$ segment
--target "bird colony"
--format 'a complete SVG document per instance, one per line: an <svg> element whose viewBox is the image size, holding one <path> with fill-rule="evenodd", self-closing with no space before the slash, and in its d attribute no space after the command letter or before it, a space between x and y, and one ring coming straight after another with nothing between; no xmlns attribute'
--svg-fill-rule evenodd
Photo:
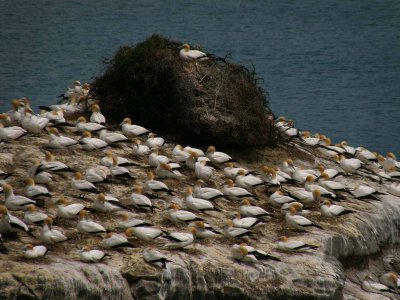
<svg viewBox="0 0 400 300"><path fill-rule="evenodd" d="M108 124L89 85L77 82L62 95L61 104L42 107L39 113L34 113L27 98L15 99L11 101L11 110L0 115L1 182L0 215L0 255L15 254L27 260L45 260L68 253L70 258L90 263L108 263L116 253L128 255L134 250L140 249L144 261L162 269L175 262L172 254L180 251L198 256L202 245L224 245L225 255L233 264L242 264L249 268L259 264L279 264L292 255L322 251L321 246L311 233L317 235L324 230L334 230L337 223L346 224L346 219L357 214L363 203L378 201L385 195L400 197L400 164L392 152L385 157L361 147L354 148L344 141L333 146L326 136L297 130L291 122L282 117L277 120L276 125L283 139L302 150L313 153L319 163L313 168L303 168L301 162L289 157L272 163L249 168L235 161L229 154L219 151L213 146L203 149L171 143L137 124L128 115L117 128ZM366 291L372 293L398 293L400 279L395 272L378 274L361 274L359 284ZM207 57L193 52L193 59L186 44L179 54L187 60L203 59Z"/></svg>

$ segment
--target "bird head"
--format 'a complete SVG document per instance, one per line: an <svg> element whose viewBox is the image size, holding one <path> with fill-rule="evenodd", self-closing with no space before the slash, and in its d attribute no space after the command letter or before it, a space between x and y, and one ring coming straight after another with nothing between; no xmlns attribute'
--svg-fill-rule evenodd
<svg viewBox="0 0 400 300"><path fill-rule="evenodd" d="M36 206L32 204L26 206L31 213L38 211L37 210Z"/></svg>
<svg viewBox="0 0 400 300"><path fill-rule="evenodd" d="M233 187L234 185L234 183L232 179L227 179L226 181L226 185L229 187Z"/></svg>
<svg viewBox="0 0 400 300"><path fill-rule="evenodd" d="M154 180L155 177L153 172L152 171L148 171L147 174L148 181L149 180Z"/></svg>
<svg viewBox="0 0 400 300"><path fill-rule="evenodd" d="M193 191L194 190L190 187L189 186L186 190L186 195L188 196L192 195Z"/></svg>
<svg viewBox="0 0 400 300"><path fill-rule="evenodd" d="M240 203L245 206L250 206L250 201L248 199L245 199Z"/></svg>
<svg viewBox="0 0 400 300"><path fill-rule="evenodd" d="M186 43L182 45L178 48L180 49L184 49L185 52L190 51L190 47L188 43L187 45Z"/></svg>
<svg viewBox="0 0 400 300"><path fill-rule="evenodd" d="M46 129L50 135L51 134L58 136L60 135L58 129L54 127L46 127Z"/></svg>
<svg viewBox="0 0 400 300"><path fill-rule="evenodd" d="M6 206L2 205L0 205L0 216L7 215L8 215L8 210Z"/></svg>
<svg viewBox="0 0 400 300"><path fill-rule="evenodd" d="M74 178L77 180L81 180L83 177L81 173L79 172L75 172L74 174Z"/></svg>
<svg viewBox="0 0 400 300"><path fill-rule="evenodd" d="M325 180L329 180L330 179L328 174L323 172L322 173L320 176Z"/></svg>
<svg viewBox="0 0 400 300"><path fill-rule="evenodd" d="M244 245L240 245L239 248L243 256L247 256L248 254L248 250Z"/></svg>
<svg viewBox="0 0 400 300"><path fill-rule="evenodd" d="M283 242L287 242L288 240L289 239L285 236L280 236L278 240Z"/></svg>
<svg viewBox="0 0 400 300"><path fill-rule="evenodd" d="M83 116L81 116L77 119L78 123L86 123L87 121L85 117Z"/></svg>
<svg viewBox="0 0 400 300"><path fill-rule="evenodd" d="M308 175L306 178L306 182L309 183L313 183L315 181L315 177L311 175Z"/></svg>
<svg viewBox="0 0 400 300"><path fill-rule="evenodd" d="M201 228L204 229L205 227L205 223L201 221L196 221L195 224L197 228Z"/></svg>
<svg viewBox="0 0 400 300"><path fill-rule="evenodd" d="M171 171L172 169L172 167L166 163L160 163L160 167L165 170Z"/></svg>
<svg viewBox="0 0 400 300"><path fill-rule="evenodd" d="M216 150L217 149L213 146L209 146L207 149L207 152L210 153L214 153Z"/></svg>
<svg viewBox="0 0 400 300"><path fill-rule="evenodd" d="M34 179L32 178L26 178L24 181L27 186L34 186L35 184Z"/></svg>
<svg viewBox="0 0 400 300"><path fill-rule="evenodd" d="M81 139L87 138L91 138L92 137L91 132L87 131L85 131L84 133L83 131L83 135L82 133Z"/></svg>
<svg viewBox="0 0 400 300"><path fill-rule="evenodd" d="M141 185L135 185L134 188L135 193L140 194L142 194L142 191L143 189Z"/></svg>
<svg viewBox="0 0 400 300"><path fill-rule="evenodd" d="M319 200L321 196L321 191L318 189L313 189L312 194L315 200Z"/></svg>
<svg viewBox="0 0 400 300"><path fill-rule="evenodd" d="M324 202L324 206L325 205L329 207L331 206L331 201L329 200L325 200Z"/></svg>
<svg viewBox="0 0 400 300"><path fill-rule="evenodd" d="M99 193L98 197L96 198L101 202L105 202L106 199L104 193Z"/></svg>

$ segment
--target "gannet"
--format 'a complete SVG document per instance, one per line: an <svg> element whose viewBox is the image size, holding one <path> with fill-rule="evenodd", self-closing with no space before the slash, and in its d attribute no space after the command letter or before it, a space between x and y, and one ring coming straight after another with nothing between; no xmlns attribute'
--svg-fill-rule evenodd
<svg viewBox="0 0 400 300"><path fill-rule="evenodd" d="M324 229L322 227L314 223L308 219L302 216L296 214L296 208L292 206L289 208L289 212L285 214L285 216L286 224L290 227L300 230L304 231L307 228L311 227L315 227L320 229Z"/></svg>
<svg viewBox="0 0 400 300"><path fill-rule="evenodd" d="M2 124L4 126L10 126L13 122L12 123L11 119L8 114L4 113L0 113L0 124Z"/></svg>
<svg viewBox="0 0 400 300"><path fill-rule="evenodd" d="M121 178L130 180L135 178L130 174L130 172L127 168L118 165L118 158L115 156L113 156L113 165L109 168L110 172L110 176L113 178Z"/></svg>
<svg viewBox="0 0 400 300"><path fill-rule="evenodd" d="M64 117L64 112L62 108L60 109L54 110L47 112L49 111L43 111L40 113L40 117L47 118L51 124L55 125L56 126L74 126L70 124L69 124Z"/></svg>
<svg viewBox="0 0 400 300"><path fill-rule="evenodd" d="M243 188L234 186L234 182L230 179L226 179L226 183L223 187L223 193L226 198L232 200L239 200L245 198L254 198L253 194Z"/></svg>
<svg viewBox="0 0 400 300"><path fill-rule="evenodd" d="M400 183L398 182L396 183L392 183L389 185L387 185L385 186L388 192L393 195L399 197L400 197Z"/></svg>
<svg viewBox="0 0 400 300"><path fill-rule="evenodd" d="M143 156L147 155L151 152L150 148L146 145L143 145L141 141L142 140L136 139L134 142L132 149L132 152L134 156L142 157Z"/></svg>
<svg viewBox="0 0 400 300"><path fill-rule="evenodd" d="M296 170L296 169L292 160L291 159L287 159L282 163L281 170L284 172L292 176L292 175Z"/></svg>
<svg viewBox="0 0 400 300"><path fill-rule="evenodd" d="M185 223L195 221L203 221L204 219L198 217L198 216L191 212L185 210L181 210L179 205L172 203L169 207L168 212L168 216L169 220L175 223L180 223L184 222Z"/></svg>
<svg viewBox="0 0 400 300"><path fill-rule="evenodd" d="M366 275L364 278L364 280L362 282L362 287L365 291L374 293L391 292L395 292L396 294L396 291L387 286L383 284L381 284L372 280L372 278L370 275Z"/></svg>
<svg viewBox="0 0 400 300"><path fill-rule="evenodd" d="M221 164L226 163L232 161L232 157L225 153L221 152L217 152L214 146L209 146L206 153L206 157L210 159L211 162L217 164Z"/></svg>
<svg viewBox="0 0 400 300"><path fill-rule="evenodd" d="M48 143L45 146L49 148L57 149L61 149L78 144L80 142L71 138L63 136L60 135L57 128L52 127L48 129L49 135L50 138Z"/></svg>
<svg viewBox="0 0 400 300"><path fill-rule="evenodd" d="M385 285L394 290L398 291L398 290L400 287L400 279L398 275L394 272L386 272L388 273L383 273L380 277L380 282Z"/></svg>
<svg viewBox="0 0 400 300"><path fill-rule="evenodd" d="M277 190L277 191L270 195L268 201L272 206L277 207L281 207L283 204L288 203L294 202L297 201L293 198L287 195L280 190Z"/></svg>
<svg viewBox="0 0 400 300"><path fill-rule="evenodd" d="M153 204L149 198L142 194L142 187L139 185L135 185L134 190L135 191L131 193L130 200L131 200L130 204L137 208L144 209L146 210L149 209L152 211L154 210Z"/></svg>
<svg viewBox="0 0 400 300"><path fill-rule="evenodd" d="M320 140L318 137L311 137L311 136L310 132L306 131L303 131L300 136L301 136L302 140L307 144L313 146L315 146L319 144Z"/></svg>
<svg viewBox="0 0 400 300"><path fill-rule="evenodd" d="M111 167L113 164L113 157L114 155L117 159L117 162L118 166L130 166L135 165L133 162L126 158L117 156L112 153L111 151L108 151L104 154L107 154L101 160L100 164L107 167Z"/></svg>
<svg viewBox="0 0 400 300"><path fill-rule="evenodd" d="M236 227L243 228L247 229L256 228L260 226L266 224L261 220L254 217L249 217L241 218L240 213L238 212L233 219L233 226Z"/></svg>
<svg viewBox="0 0 400 300"><path fill-rule="evenodd" d="M271 216L271 214L262 208L257 206L251 206L250 202L248 199L244 199L242 202L242 204L239 208L239 212L242 216L249 217L254 217L258 218L260 217Z"/></svg>
<svg viewBox="0 0 400 300"><path fill-rule="evenodd" d="M194 187L193 191L193 195L195 198L199 198L207 200L213 200L222 197L224 197L224 194L220 191L216 189L212 188L204 188L203 189L202 184L204 184L204 181L200 179L198 179L195 184Z"/></svg>
<svg viewBox="0 0 400 300"><path fill-rule="evenodd" d="M90 193L94 193L98 194L97 188L90 182L86 180L84 180L82 175L80 172L76 172L75 174L74 172L74 176L72 179L72 185L73 189L79 192L81 194L79 195L82 199L85 195L86 194Z"/></svg>
<svg viewBox="0 0 400 300"><path fill-rule="evenodd" d="M344 206L336 205L332 205L330 201L329 200L325 200L323 205L321 207L321 216L328 217L335 217L351 213L355 212L354 211L348 210L343 207Z"/></svg>
<svg viewBox="0 0 400 300"><path fill-rule="evenodd" d="M99 105L95 104L91 106L91 109L92 113L90 117L90 122L96 123L104 125L106 121L106 120L103 114L101 113Z"/></svg>
<svg viewBox="0 0 400 300"><path fill-rule="evenodd" d="M255 173L253 172L255 171L249 171L243 168L239 167L234 167L234 165L232 162L228 162L226 165L226 167L224 169L224 174L227 178L232 179L234 179L237 175L238 171L242 169L243 170L244 170L246 175Z"/></svg>
<svg viewBox="0 0 400 300"><path fill-rule="evenodd" d="M180 179L185 177L184 175L177 170L173 170L171 166L168 164L164 163L160 163L157 167L155 171L156 175L161 178L169 178Z"/></svg>
<svg viewBox="0 0 400 300"><path fill-rule="evenodd" d="M235 179L235 182L236 186L247 189L250 189L264 184L263 180L255 176L251 175L252 174L246 175L246 174L244 170L239 170L237 175Z"/></svg>
<svg viewBox="0 0 400 300"><path fill-rule="evenodd" d="M235 227L233 227L233 221L229 219L226 221L226 225L224 227L224 235L229 238L247 238L253 235L255 233L253 233L247 229L243 228Z"/></svg>
<svg viewBox="0 0 400 300"><path fill-rule="evenodd" d="M28 169L27 176L29 178L34 178L32 179L36 182L34 183L45 184L46 184L52 181L53 180L53 176L49 173L45 171L41 171L41 169L42 165L39 160L35 160L34 163L34 165L30 168Z"/></svg>
<svg viewBox="0 0 400 300"><path fill-rule="evenodd" d="M116 205L107 201L105 195L102 193L101 192L93 202L92 208L97 211L104 212L113 212L122 210L126 207L125 206L118 202L116 202L120 204L118 205Z"/></svg>
<svg viewBox="0 0 400 300"><path fill-rule="evenodd" d="M235 244L231 247L230 251L231 255L234 259L239 261L253 263L257 263L259 262L255 255L249 253L249 252L245 246Z"/></svg>
<svg viewBox="0 0 400 300"><path fill-rule="evenodd" d="M117 132L109 132L105 129L101 129L99 132L99 138L104 141L108 144L113 144L121 142L125 142L128 141L128 138L122 134Z"/></svg>
<svg viewBox="0 0 400 300"><path fill-rule="evenodd" d="M214 170L215 169L209 166L206 166L207 161L199 161L195 163L194 172L197 178L201 179L206 180L210 179L213 174Z"/></svg>
<svg viewBox="0 0 400 300"><path fill-rule="evenodd" d="M353 147L348 145L347 141L342 141L340 144L343 149L344 149L347 154L354 156L356 152L356 149Z"/></svg>
<svg viewBox="0 0 400 300"><path fill-rule="evenodd" d="M53 219L49 217L45 221L44 225L42 229L40 237L41 241L42 241L47 244L53 244L65 241L68 239L65 235L58 230L52 228L53 220Z"/></svg>
<svg viewBox="0 0 400 300"><path fill-rule="evenodd" d="M132 227L143 227L154 226L150 222L139 219L138 219L131 217L130 217L128 213L125 212L121 214L122 221L119 221L118 223L118 227L125 229Z"/></svg>
<svg viewBox="0 0 400 300"><path fill-rule="evenodd" d="M190 152L189 155L186 160L185 163L188 168L192 170L195 170L195 165L198 161L198 157L199 157L197 153L195 152Z"/></svg>
<svg viewBox="0 0 400 300"><path fill-rule="evenodd" d="M194 198L192 194L192 188L188 187L186 191L185 203L188 209L194 211L209 211L211 210L220 211L220 209L216 208L210 201L198 198Z"/></svg>
<svg viewBox="0 0 400 300"><path fill-rule="evenodd" d="M400 170L400 163L396 160L396 156L391 152L388 152L386 158L381 155L378 155L377 160L378 158L378 162L383 169L383 170L387 172L391 172Z"/></svg>
<svg viewBox="0 0 400 300"><path fill-rule="evenodd" d="M209 58L206 53L203 52L198 50L191 50L189 44L183 44L180 48L179 55L182 60L189 61L204 61L209 59Z"/></svg>
<svg viewBox="0 0 400 300"><path fill-rule="evenodd" d="M380 200L378 201L382 200L376 197L377 195L381 195L384 193L379 192L375 189L369 186L363 185L359 185L355 187L353 188L355 189L350 190L350 192L355 198L360 199L371 199Z"/></svg>
<svg viewBox="0 0 400 300"><path fill-rule="evenodd" d="M34 115L33 116L33 111L29 108L25 108L24 112L24 116L21 122L22 127L29 132L34 134L38 134L48 125L49 121L47 118L38 117Z"/></svg>
<svg viewBox="0 0 400 300"><path fill-rule="evenodd" d="M79 214L79 220L77 224L77 229L80 233L85 234L98 234L105 233L106 229L100 224L89 219L88 218L88 213L86 210L82 210Z"/></svg>
<svg viewBox="0 0 400 300"><path fill-rule="evenodd" d="M165 236L164 237L170 241L163 246L163 248L168 249L181 249L193 244L195 237L196 232L196 228L192 227L189 228L190 232L191 233L179 232L173 232Z"/></svg>
<svg viewBox="0 0 400 300"><path fill-rule="evenodd" d="M282 177L277 175L277 172L273 169L266 166L262 166L261 171L262 169L262 174L260 178L269 186L271 187L275 186L276 187L281 185L281 182L286 182L286 179Z"/></svg>
<svg viewBox="0 0 400 300"><path fill-rule="evenodd" d="M54 155L50 152L48 151L44 151L45 153L45 158L41 160L39 169L37 170L42 171L61 172L73 172L73 170L65 164L61 162L56 160Z"/></svg>
<svg viewBox="0 0 400 300"><path fill-rule="evenodd" d="M100 244L103 247L108 249L123 248L127 247L130 248L134 248L134 245L129 242L127 238L128 232L123 235L115 233L111 233L107 233L103 239Z"/></svg>
<svg viewBox="0 0 400 300"><path fill-rule="evenodd" d="M348 189L345 185L339 182L335 181L331 181L329 175L326 173L322 173L318 181L318 184L329 191L334 191L332 192L339 191L347 191Z"/></svg>
<svg viewBox="0 0 400 300"><path fill-rule="evenodd" d="M156 134L152 133L149 133L148 137L145 143L150 149L154 148L161 147L165 144L165 140L161 137L157 137Z"/></svg>
<svg viewBox="0 0 400 300"><path fill-rule="evenodd" d="M27 224L34 225L42 224L48 217L48 215L37 210L36 206L32 204L28 205L27 204L27 209L24 214L24 220Z"/></svg>
<svg viewBox="0 0 400 300"><path fill-rule="evenodd" d="M92 138L91 134L89 131L85 131L82 135L82 136L79 140L79 144L81 144L83 149L87 151L90 151L98 149L102 149L108 146L108 143L100 139L96 138Z"/></svg>
<svg viewBox="0 0 400 300"><path fill-rule="evenodd" d="M328 190L320 185L316 184L314 184L315 180L315 177L310 175L308 177L307 175L306 181L304 185L305 190L311 192L318 189L322 196L331 197L329 198L335 199L337 198L336 194L333 193Z"/></svg>
<svg viewBox="0 0 400 300"><path fill-rule="evenodd" d="M340 173L339 171L331 168L330 169L326 169L321 163L318 167L319 173L320 171L320 175L321 177L322 173L324 173L328 175L329 179L331 179L339 175Z"/></svg>
<svg viewBox="0 0 400 300"><path fill-rule="evenodd" d="M75 82L74 80L74 84L73 88L68 88L66 92L60 95L59 97L61 97L64 99L68 99L74 97L78 97L82 95L83 95L83 91L82 86L80 82L81 81L76 80Z"/></svg>
<svg viewBox="0 0 400 300"><path fill-rule="evenodd" d="M122 127L122 131L125 136L130 137L140 136L146 134L150 131L145 128L137 125L132 125L132 122L130 118L125 118L121 124L120 124Z"/></svg>
<svg viewBox="0 0 400 300"><path fill-rule="evenodd" d="M165 192L169 194L170 195L174 195L174 192L168 188L166 184L160 181L154 180L154 176L153 172L149 171L147 174L147 177L148 179L144 184L143 192L154 192L156 193L161 192Z"/></svg>
<svg viewBox="0 0 400 300"><path fill-rule="evenodd" d="M6 113L9 117L11 122L15 123L19 123L22 117L22 115L20 107L20 103L18 99L13 99L11 102L12 106L12 110L11 110Z"/></svg>
<svg viewBox="0 0 400 300"><path fill-rule="evenodd" d="M80 260L85 262L96 263L101 261L110 255L100 250L92 249L90 247L86 246L81 250L79 254Z"/></svg>
<svg viewBox="0 0 400 300"><path fill-rule="evenodd" d="M40 197L52 197L52 195L51 195L46 187L38 185L35 185L35 183L33 179L32 178L28 178L24 180L26 185L24 191L27 196L34 199Z"/></svg>
<svg viewBox="0 0 400 300"><path fill-rule="evenodd" d="M91 122L87 122L86 118L82 116L78 118L77 122L76 127L79 132L96 132L106 128L106 127L100 124Z"/></svg>
<svg viewBox="0 0 400 300"><path fill-rule="evenodd" d="M305 189L299 188L294 188L296 189L291 189L288 191L290 196L303 203L307 204L311 204L315 202L315 198L312 191L306 191Z"/></svg>
<svg viewBox="0 0 400 300"><path fill-rule="evenodd" d="M188 225L189 229L190 227L194 227L197 229L196 230L195 234L196 238L206 239L215 238L222 234L213 228L208 224L202 221L194 221L196 222L192 222Z"/></svg>
<svg viewBox="0 0 400 300"><path fill-rule="evenodd" d="M304 184L308 176L312 176L315 180L316 177L317 179L316 170L315 173L311 172L311 170L304 170L296 169L291 175L293 180L300 184Z"/></svg>
<svg viewBox="0 0 400 300"><path fill-rule="evenodd" d="M357 172L357 170L361 168L364 163L360 160L356 158L354 158L346 159L344 156L340 155L341 156L336 155L335 157L334 155L334 160L338 162L341 168L348 174L353 174Z"/></svg>
<svg viewBox="0 0 400 300"><path fill-rule="evenodd" d="M57 215L59 218L72 219L77 217L78 215L85 207L84 205L80 203L76 203L68 204L69 202L63 197L61 197L58 202L57 205Z"/></svg>
<svg viewBox="0 0 400 300"><path fill-rule="evenodd" d="M267 252L257 249L245 243L241 243L239 246L244 248L247 250L248 254L248 255L252 255L258 260L270 260L281 261L280 258L277 257L267 253Z"/></svg>
<svg viewBox="0 0 400 300"><path fill-rule="evenodd" d="M1 123L0 124L0 141L4 141L7 142L18 139L28 133L27 132L25 129L24 129L18 126L6 127Z"/></svg>
<svg viewBox="0 0 400 300"><path fill-rule="evenodd" d="M172 262L172 261L167 259L165 255L164 255L156 249L155 249L151 247L148 247L143 250L143 257L145 261L151 264L156 264L157 266L160 262L162 268L166 268L166 263L168 262Z"/></svg>
<svg viewBox="0 0 400 300"><path fill-rule="evenodd" d="M46 247L42 245L34 246L31 244L27 244L24 248L24 257L30 259L36 259L42 257L44 257L48 252L47 248Z"/></svg>
<svg viewBox="0 0 400 300"><path fill-rule="evenodd" d="M201 149L190 147L192 146L185 146L183 150L189 153L189 154L193 152L196 153L198 157L202 157L206 155L205 154Z"/></svg>
<svg viewBox="0 0 400 300"><path fill-rule="evenodd" d="M151 227L130 227L128 230L133 234L131 235L135 236L141 240L148 242L154 241L158 238L163 236L163 231L157 228Z"/></svg>
<svg viewBox="0 0 400 300"><path fill-rule="evenodd" d="M278 249L285 251L291 251L289 252L300 251L304 251L312 249L316 249L320 247L319 246L307 244L302 241L296 240L290 240L285 236L281 236L278 241L277 244Z"/></svg>
<svg viewBox="0 0 400 300"><path fill-rule="evenodd" d="M19 195L14 195L13 189L11 185L7 184L3 184L3 191L5 195L5 203L6 207L10 210L25 210L27 205L32 204L36 204L36 201L30 199L26 197Z"/></svg>
<svg viewBox="0 0 400 300"><path fill-rule="evenodd" d="M95 166L86 170L86 172L85 176L86 180L92 183L108 183L109 181L108 176L109 178L110 173L110 169L104 166L100 166L98 165L96 166Z"/></svg>
<svg viewBox="0 0 400 300"><path fill-rule="evenodd" d="M7 234L11 232L15 232L19 230L23 231L33 236L30 231L27 225L22 221L18 218L9 213L9 212L6 206L2 205L0 205L0 233Z"/></svg>
<svg viewBox="0 0 400 300"><path fill-rule="evenodd" d="M302 203L298 202L289 202L291 203L286 203L282 205L280 211L281 209L282 214L284 214L285 215L288 211L289 213L289 208L293 206L294 207L296 208L296 214L302 215L306 215L310 213L311 212L307 210L303 210L304 205Z"/></svg>
<svg viewBox="0 0 400 300"><path fill-rule="evenodd" d="M372 161L377 161L377 155L373 153L367 149L363 147L357 147L355 157L364 162L365 163Z"/></svg>
<svg viewBox="0 0 400 300"><path fill-rule="evenodd" d="M183 150L183 148L181 145L177 144L173 149L172 154L173 159L178 162L185 162L188 158L190 155L191 154Z"/></svg>
<svg viewBox="0 0 400 300"><path fill-rule="evenodd" d="M167 165L170 161L171 160L167 157L163 155L159 155L159 151L158 148L153 148L151 153L148 158L148 162L151 167L156 167L161 163L167 163Z"/></svg>

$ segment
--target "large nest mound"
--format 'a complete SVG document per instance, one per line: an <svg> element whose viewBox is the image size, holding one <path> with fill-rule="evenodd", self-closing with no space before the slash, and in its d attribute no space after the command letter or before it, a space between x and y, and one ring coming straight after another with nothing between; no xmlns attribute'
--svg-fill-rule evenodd
<svg viewBox="0 0 400 300"><path fill-rule="evenodd" d="M216 59L212 59L198 63L182 61L179 56L179 47L181 43L155 35L133 47L121 47L112 59L105 61L105 72L93 82L94 89L102 102L102 110L110 121L119 122L126 117L130 116L135 124L139 124L159 133L172 135L182 141L206 145L214 144L220 146L262 146L274 144L277 138L272 116L267 100L262 90L256 83L255 74L244 67Z"/></svg>

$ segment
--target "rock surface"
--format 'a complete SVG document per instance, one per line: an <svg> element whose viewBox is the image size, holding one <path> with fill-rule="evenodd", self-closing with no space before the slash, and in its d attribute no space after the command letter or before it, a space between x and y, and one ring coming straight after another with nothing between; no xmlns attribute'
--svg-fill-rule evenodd
<svg viewBox="0 0 400 300"><path fill-rule="evenodd" d="M0 254L0 299L242 299L400 299L392 294L379 295L365 292L359 286L365 273L375 274L375 281L383 271L400 271L399 239L400 209L400 198L389 195L382 196L381 201L371 200L357 200L348 196L342 204L357 212L334 220L322 219L317 208L312 208L309 218L321 225L325 230L313 230L303 233L286 229L284 220L279 211L268 206L265 188L255 189L261 205L277 216L260 229L258 240L249 240L251 245L278 256L281 260L255 264L238 263L231 258L229 252L230 246L241 241L223 238L207 241L196 241L195 245L185 250L161 250L172 262L164 269L145 263L142 256L142 250L149 245L134 238L133 242L137 248L120 250L106 250L112 257L99 264L87 264L79 261L79 249L86 244L98 245L102 238L82 235L76 231L76 220L55 220L55 226L63 229L71 240L51 247L51 252L43 259L29 261L22 257L23 244L39 242L23 233L16 239L5 239L4 245L10 250L10 254ZM7 181L12 184L18 194L23 194L23 179L34 160L43 158L42 148L47 142L47 137L43 134L37 137L27 136L19 141L0 145L0 169L14 173ZM291 156L297 165L307 168L323 163L328 167L334 164L317 156L306 155L298 149L300 144L293 142L287 150L265 150L260 156L256 164L237 158L243 166L258 167L265 162L271 165L280 165L284 158ZM186 183L174 180L165 180L168 186L178 192L175 196L163 196L158 204L162 209L155 214L138 211L132 211L136 216L150 221L165 231L186 231L185 227L171 224L166 218L164 209L171 200L182 204ZM98 164L104 151L85 152L77 147L69 150L53 151L57 158L75 170L83 171L89 167ZM276 247L276 240L281 234L322 246L316 251L292 254L279 251ZM80 202L90 206L94 194L83 200L75 197L70 185L70 174L55 175L56 180L48 185L56 200L63 195L75 202ZM144 182L148 169L146 160L132 157L129 143L113 148L114 153L135 160L139 166L129 167L137 182ZM226 213L211 212L202 215L212 226L221 229L227 217L237 210L239 203L217 200L218 204ZM132 189L133 181L126 184L115 183L98 185L100 190L110 192L126 204ZM93 218L104 225L108 230L122 232L117 228L118 214L92 213ZM355 176L338 179L350 186L362 182L382 190L380 185L366 178ZM220 170L208 184L220 188L224 182ZM46 200L44 210L51 215L55 216L55 207L51 200ZM188 182L193 183L195 179L192 170L183 170ZM171 152L171 144L163 149L163 153L169 156ZM41 227L32 226L34 233L38 235ZM73 132L67 131L63 134L74 137ZM13 213L22 218L23 212ZM9 162L12 154L13 164Z"/></svg>

